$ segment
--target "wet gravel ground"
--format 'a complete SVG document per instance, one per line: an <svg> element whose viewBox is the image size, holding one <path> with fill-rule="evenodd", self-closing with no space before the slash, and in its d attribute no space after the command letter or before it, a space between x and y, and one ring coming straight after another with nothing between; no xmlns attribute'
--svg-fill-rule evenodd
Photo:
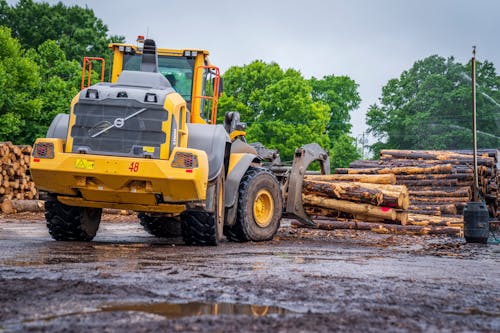
<svg viewBox="0 0 500 333"><path fill-rule="evenodd" d="M468 245L460 238L384 235L358 231L325 231L289 228L289 221L285 221L275 240L263 243L238 243L224 242L218 247L187 247L179 239L163 240L147 235L133 216L107 216L93 242L87 243L53 241L49 236L41 214L27 214L0 219L0 332L86 332L90 331L123 332L282 332L500 332L500 245Z"/></svg>

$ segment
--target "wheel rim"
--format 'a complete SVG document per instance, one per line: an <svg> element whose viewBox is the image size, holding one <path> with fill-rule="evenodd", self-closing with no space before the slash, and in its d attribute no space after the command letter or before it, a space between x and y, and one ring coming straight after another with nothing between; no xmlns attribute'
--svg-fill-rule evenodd
<svg viewBox="0 0 500 333"><path fill-rule="evenodd" d="M253 213L255 221L257 225L263 228L269 226L273 218L274 204L273 198L271 194L268 190L262 189L257 194L253 206Z"/></svg>

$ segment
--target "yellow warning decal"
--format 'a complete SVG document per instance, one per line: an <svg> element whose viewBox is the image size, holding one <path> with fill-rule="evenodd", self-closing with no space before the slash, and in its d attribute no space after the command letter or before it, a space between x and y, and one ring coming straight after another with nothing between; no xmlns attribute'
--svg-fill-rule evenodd
<svg viewBox="0 0 500 333"><path fill-rule="evenodd" d="M143 151L146 152L150 153L154 153L155 149L155 147L147 146L143 146Z"/></svg>
<svg viewBox="0 0 500 333"><path fill-rule="evenodd" d="M75 163L75 167L81 169L94 169L94 161L90 161L85 159L77 159Z"/></svg>

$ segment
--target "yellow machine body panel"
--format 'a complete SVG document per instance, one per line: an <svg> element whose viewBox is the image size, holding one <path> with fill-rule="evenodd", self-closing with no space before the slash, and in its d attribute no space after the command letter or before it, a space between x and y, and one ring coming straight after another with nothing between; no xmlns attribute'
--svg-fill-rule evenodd
<svg viewBox="0 0 500 333"><path fill-rule="evenodd" d="M205 152L187 148L175 147L172 153L172 157L179 153L187 153L197 157L197 166L192 168L183 168L173 167L171 160L148 159L67 153L63 151L64 141L60 139L53 139L43 138L35 141L35 148L40 144L53 144L53 158L41 158L31 157L31 173L39 189L60 195L62 201L71 202L71 205L91 207L111 207L126 209L156 212L177 213L184 210L184 203L205 200L208 174L208 160ZM160 193L163 197L158 201Z"/></svg>

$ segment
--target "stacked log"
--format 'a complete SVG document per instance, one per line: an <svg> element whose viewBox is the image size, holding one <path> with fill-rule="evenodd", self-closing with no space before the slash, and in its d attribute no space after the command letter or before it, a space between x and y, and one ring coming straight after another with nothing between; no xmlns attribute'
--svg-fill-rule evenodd
<svg viewBox="0 0 500 333"><path fill-rule="evenodd" d="M377 163L377 169L381 166L399 168L403 166L411 167L447 165L452 167L449 172L414 174L396 174L397 184L407 185L410 191L411 203L410 210L417 210L430 203L443 207L447 207L451 204L455 205L456 213L452 214L449 210L444 208L441 215L462 215L466 203L472 200L473 180L473 151L462 150L452 151L383 150L380 155L380 159ZM497 167L498 159L498 149L484 149L478 151L477 161L478 165L478 175L479 195L486 203L492 217L500 216L498 187L500 183Z"/></svg>
<svg viewBox="0 0 500 333"><path fill-rule="evenodd" d="M462 219L449 218L445 222L435 218L441 215L440 207L430 203L418 211L410 210L410 193L405 185L397 185L397 175L386 172L386 168L382 165L367 173L359 173L355 170L339 169L348 171L341 174L325 175L311 175L305 177L303 188L303 202L306 213L313 218L316 228L328 230L337 229L347 229L368 230L379 233L392 233L417 235L436 234L461 235ZM447 212L456 213L455 206L449 205L442 209ZM310 227L297 222L293 222L292 227ZM462 195L466 192L462 189L452 195ZM411 170L398 170L402 172L414 172ZM447 195L447 191L435 194ZM363 170L368 164L363 164ZM439 170L448 170L446 167Z"/></svg>
<svg viewBox="0 0 500 333"><path fill-rule="evenodd" d="M37 199L38 196L36 188L29 171L30 156L32 151L32 146L24 146L14 145L10 142L0 142L0 196L1 200L27 200Z"/></svg>
<svg viewBox="0 0 500 333"><path fill-rule="evenodd" d="M473 153L467 150L451 151L439 151L429 150L425 151L409 150L382 150L380 160L368 161L364 160L356 161L350 164L350 168L337 169L338 173L353 175L368 174L385 174L392 173L396 175L396 184L408 186L411 202L409 213L421 213L439 216L444 215L461 215L466 203L472 199L473 172ZM500 214L499 203L500 195L499 191L500 177L497 169L498 157L498 150L494 149L479 150L477 158L479 191L481 197L486 201L491 216L497 218Z"/></svg>
<svg viewBox="0 0 500 333"><path fill-rule="evenodd" d="M405 225L408 217L406 210L409 205L408 189L404 186L392 185L395 181L394 175L365 175L352 177L348 175L315 175L305 177L303 185L303 201L306 212L312 216L331 216L385 223Z"/></svg>
<svg viewBox="0 0 500 333"><path fill-rule="evenodd" d="M332 186L331 190L323 186L323 196L331 196L327 199L311 198L311 194L320 195L321 186L311 187L306 180L303 193L307 212L314 218L328 217L331 221L317 220L316 228L329 229L336 229L340 228L370 230L378 232L388 232L422 234L443 233L460 235L463 227L463 209L473 196L473 152L465 150L450 151L382 150L379 160L363 160L355 161L347 168L338 168L335 175L315 176L315 181L346 182L366 182L364 192L365 196L360 197L356 187L352 188L346 184ZM497 169L498 161L498 150L494 149L480 150L477 155L479 195L486 203L492 217L500 217L500 175ZM409 205L394 211L395 198L390 202L383 202L371 192L370 182L382 184L376 177L385 177L386 184L404 186L408 189ZM377 212L372 208L362 211L352 209L351 205L330 200L346 200L346 198L364 205L380 205L388 210L383 213ZM400 222L394 216L395 212L404 217ZM342 205L349 208L338 211ZM346 190L346 192L339 191L338 186ZM351 190L354 194L350 197Z"/></svg>

